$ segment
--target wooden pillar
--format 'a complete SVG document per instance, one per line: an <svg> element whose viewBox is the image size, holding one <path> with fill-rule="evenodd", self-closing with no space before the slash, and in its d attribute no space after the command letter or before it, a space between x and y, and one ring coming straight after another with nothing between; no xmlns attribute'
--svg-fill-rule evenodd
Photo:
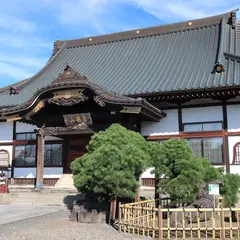
<svg viewBox="0 0 240 240"><path fill-rule="evenodd" d="M226 166L226 172L229 173L230 173L230 169L229 154L228 136L227 134L228 130L228 125L227 112L227 108L226 101L223 101L222 110L223 108L223 121L224 137L223 145L224 157L223 155L224 159L224 163Z"/></svg>
<svg viewBox="0 0 240 240"><path fill-rule="evenodd" d="M139 186L136 190L136 194L135 201L138 202L140 201L140 189L142 185L142 174L140 174L139 177Z"/></svg>
<svg viewBox="0 0 240 240"><path fill-rule="evenodd" d="M178 119L179 131L180 133L183 132L184 128L183 130L182 114L182 108L180 103L178 106Z"/></svg>
<svg viewBox="0 0 240 240"><path fill-rule="evenodd" d="M45 142L43 133L42 129L39 129L37 132L37 162L36 179L36 186L35 186L37 190L39 190L43 188L43 179L44 161L44 142Z"/></svg>
<svg viewBox="0 0 240 240"><path fill-rule="evenodd" d="M16 141L16 121L14 121L13 124L13 137L12 137L14 144L12 148L12 156L11 171L11 184L14 184L14 173L15 159L15 155L16 143L15 145Z"/></svg>

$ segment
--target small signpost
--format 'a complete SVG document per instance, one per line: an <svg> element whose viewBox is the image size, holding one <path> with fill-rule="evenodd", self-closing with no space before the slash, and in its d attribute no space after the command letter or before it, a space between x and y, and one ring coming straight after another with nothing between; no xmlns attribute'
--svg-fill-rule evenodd
<svg viewBox="0 0 240 240"><path fill-rule="evenodd" d="M215 197L216 195L220 195L219 190L219 184L209 184L208 188L209 192L209 195L213 195L214 197L214 210L215 208Z"/></svg>

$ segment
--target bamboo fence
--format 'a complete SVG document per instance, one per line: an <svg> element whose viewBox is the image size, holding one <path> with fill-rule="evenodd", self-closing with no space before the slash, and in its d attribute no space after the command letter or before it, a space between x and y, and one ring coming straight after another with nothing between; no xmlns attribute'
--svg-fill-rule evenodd
<svg viewBox="0 0 240 240"><path fill-rule="evenodd" d="M223 206L220 202L215 209L211 208L163 208L160 206L156 209L155 200L147 200L145 201L127 204L119 204L119 232L126 232L139 235L145 235L160 239L240 239L240 208L223 208Z"/></svg>

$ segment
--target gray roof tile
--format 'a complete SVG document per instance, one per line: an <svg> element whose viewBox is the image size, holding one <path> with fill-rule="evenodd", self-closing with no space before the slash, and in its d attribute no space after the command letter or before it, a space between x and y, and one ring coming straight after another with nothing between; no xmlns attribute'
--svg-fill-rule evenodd
<svg viewBox="0 0 240 240"><path fill-rule="evenodd" d="M60 50L55 51L54 55L45 67L37 74L23 83L18 95L9 95L9 91L4 91L0 92L0 106L15 105L23 103L33 96L36 91L41 88L50 84L53 80L57 78L67 64L94 83L109 91L124 95L135 95L151 93L161 93L201 89L208 89L240 85L240 79L239 75L240 63L236 60L232 60L223 53L240 54L240 27L238 23L235 30L231 25L227 24L227 20L231 14L227 14L202 20L202 26L199 20L192 23L191 28L187 22L178 24L178 31L176 25L169 25L157 28L150 28L155 34L147 34L148 29L142 31L142 36L129 37L131 32L122 33L122 39L116 40L117 35L110 35L109 40L103 40L101 36L89 43L86 39L79 40L58 42ZM219 59L224 66L225 72L218 74L213 73L214 65Z"/></svg>

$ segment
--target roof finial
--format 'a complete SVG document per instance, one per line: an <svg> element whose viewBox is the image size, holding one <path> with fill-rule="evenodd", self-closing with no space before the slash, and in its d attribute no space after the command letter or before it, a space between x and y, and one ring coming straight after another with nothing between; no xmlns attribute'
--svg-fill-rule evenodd
<svg viewBox="0 0 240 240"><path fill-rule="evenodd" d="M16 87L11 86L10 89L10 95L15 95L19 93L19 92Z"/></svg>
<svg viewBox="0 0 240 240"><path fill-rule="evenodd" d="M232 29L235 29L236 27L237 18L236 15L236 10L235 10L231 12L231 19Z"/></svg>
<svg viewBox="0 0 240 240"><path fill-rule="evenodd" d="M218 62L217 62L214 67L215 72L220 73L225 71L224 68L223 64L222 64Z"/></svg>

